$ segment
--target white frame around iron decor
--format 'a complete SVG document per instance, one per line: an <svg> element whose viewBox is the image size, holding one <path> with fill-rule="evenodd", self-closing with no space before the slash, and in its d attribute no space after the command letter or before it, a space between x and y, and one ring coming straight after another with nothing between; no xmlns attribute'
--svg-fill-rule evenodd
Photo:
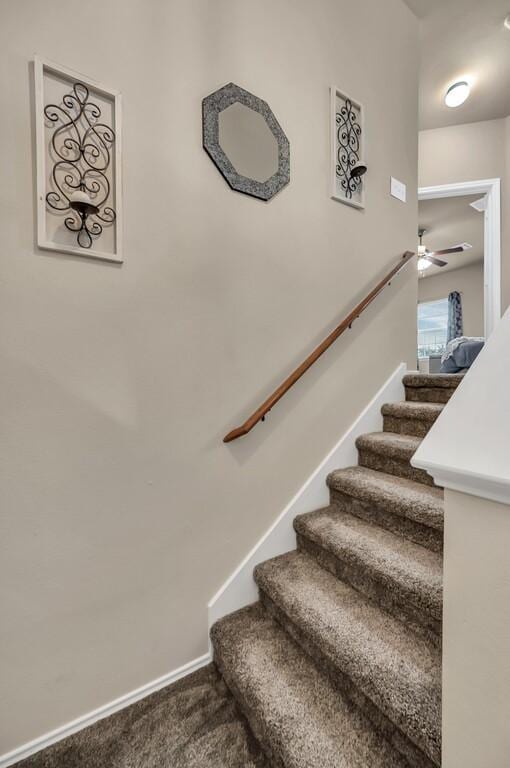
<svg viewBox="0 0 510 768"><path fill-rule="evenodd" d="M122 148L121 121L121 95L119 91L111 88L74 70L59 65L36 54L34 61L36 152L37 180L37 244L39 248L84 257L119 263L123 262L122 249L122 179L121 160ZM115 132L113 180L114 179L114 205L116 216L114 224L115 230L115 252L102 251L96 247L86 249L76 245L57 243L48 238L46 223L46 203L47 181L44 110L44 72L50 72L69 80L82 82L94 92L111 100L113 104L114 122L112 127Z"/></svg>
<svg viewBox="0 0 510 768"><path fill-rule="evenodd" d="M488 179L424 187L418 188L418 200L424 200L480 194L486 196L487 202L484 214L484 314L485 338L489 337L501 316L501 184L499 178Z"/></svg>
<svg viewBox="0 0 510 768"><path fill-rule="evenodd" d="M360 153L360 159L366 161L365 124L365 110L363 105L359 100L355 99L339 88L335 86L331 86L330 91L330 140L331 144L330 153L331 175L331 198L338 201L359 209L365 209L365 178L363 181L361 189L360 200L353 200L339 193L337 187L336 164L337 141L336 130L336 109L338 97L344 100L349 99L357 110L359 110L359 123L361 130Z"/></svg>

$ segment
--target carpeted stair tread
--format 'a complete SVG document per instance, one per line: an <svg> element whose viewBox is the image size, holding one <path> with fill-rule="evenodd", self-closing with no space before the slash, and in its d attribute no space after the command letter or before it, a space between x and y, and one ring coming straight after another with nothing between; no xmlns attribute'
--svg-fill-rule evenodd
<svg viewBox="0 0 510 768"><path fill-rule="evenodd" d="M410 464L410 460L420 445L422 438L414 435L400 434L392 432L375 432L359 436L356 441L359 457L359 465L379 471L413 480L428 485L433 485L433 479L426 471L415 468Z"/></svg>
<svg viewBox="0 0 510 768"><path fill-rule="evenodd" d="M444 408L446 404L438 403L422 402L402 401L384 404L381 409L382 415L392 415L401 418L409 417L431 421L438 417Z"/></svg>
<svg viewBox="0 0 510 768"><path fill-rule="evenodd" d="M339 669L405 734L436 763L440 763L441 717L441 666L439 650L408 630L403 624L379 609L353 589L322 568L310 556L297 552L291 552L260 564L255 570L255 579L259 587L285 615L302 635L319 651L319 664L321 655L335 668Z"/></svg>
<svg viewBox="0 0 510 768"><path fill-rule="evenodd" d="M285 631L263 611L258 604L237 612L216 623L211 630L217 664L247 717L252 729L271 759L271 764L280 768L398 768L409 768L409 764L381 737L362 713L340 695L339 691L317 668L309 657L293 642Z"/></svg>
<svg viewBox="0 0 510 768"><path fill-rule="evenodd" d="M421 442L421 437L382 432L366 433L358 437L356 441L356 446L359 451L363 449L402 461L409 461L418 448Z"/></svg>
<svg viewBox="0 0 510 768"><path fill-rule="evenodd" d="M464 374L431 374L417 373L404 374L403 381L404 386L414 387L435 388L450 388L455 389L462 382Z"/></svg>
<svg viewBox="0 0 510 768"><path fill-rule="evenodd" d="M417 436L423 438L427 433L444 408L444 404L438 403L405 401L401 402L391 403L382 406L381 411L383 418L383 431L397 434L404 434Z"/></svg>
<svg viewBox="0 0 510 768"><path fill-rule="evenodd" d="M455 392L457 387L462 381L464 375L446 374L421 374L415 373L404 376L403 381L405 392L406 401L417 402L447 403Z"/></svg>
<svg viewBox="0 0 510 768"><path fill-rule="evenodd" d="M384 508L391 512L410 519L416 522L442 531L444 514L443 490L436 487L430 487L417 482L360 466L356 466L333 471L327 478L327 483L330 489L362 500Z"/></svg>
<svg viewBox="0 0 510 768"><path fill-rule="evenodd" d="M384 587L399 604L408 604L439 621L442 614L442 559L440 555L390 532L347 513L332 504L324 509L297 516L294 522L296 532L339 560L355 568L359 574Z"/></svg>
<svg viewBox="0 0 510 768"><path fill-rule="evenodd" d="M389 403L382 406L381 410L382 416L392 416L396 418L409 419L414 419L426 421L432 423L441 413L445 404L423 402L401 401L402 402Z"/></svg>

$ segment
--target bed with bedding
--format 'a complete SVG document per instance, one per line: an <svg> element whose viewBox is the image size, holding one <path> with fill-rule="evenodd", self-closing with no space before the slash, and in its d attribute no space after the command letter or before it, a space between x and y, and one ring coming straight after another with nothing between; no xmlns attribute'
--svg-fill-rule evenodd
<svg viewBox="0 0 510 768"><path fill-rule="evenodd" d="M457 373L468 370L480 352L484 345L485 339L481 337L467 337L463 336L452 340L447 344L445 352L441 358L441 373Z"/></svg>

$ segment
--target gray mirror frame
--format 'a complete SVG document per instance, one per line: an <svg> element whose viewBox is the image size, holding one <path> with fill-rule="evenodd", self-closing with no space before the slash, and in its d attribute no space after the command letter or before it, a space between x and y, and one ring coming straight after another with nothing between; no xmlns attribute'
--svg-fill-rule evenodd
<svg viewBox="0 0 510 768"><path fill-rule="evenodd" d="M288 139L269 106L266 102L233 83L229 83L206 97L202 102L203 134L203 147L227 182L232 189L263 200L268 201L290 182L290 147ZM267 125L277 140L278 150L278 171L263 183L250 178L240 175L236 170L221 147L219 141L219 114L235 102L240 103L262 115Z"/></svg>

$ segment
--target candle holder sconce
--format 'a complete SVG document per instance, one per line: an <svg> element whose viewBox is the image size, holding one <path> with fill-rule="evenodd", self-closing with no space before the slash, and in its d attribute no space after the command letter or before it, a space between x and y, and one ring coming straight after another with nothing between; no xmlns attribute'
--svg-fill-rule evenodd
<svg viewBox="0 0 510 768"><path fill-rule="evenodd" d="M331 92L331 198L357 208L365 208L365 175L368 169L365 156L364 110L361 104L333 86Z"/></svg>
<svg viewBox="0 0 510 768"><path fill-rule="evenodd" d="M35 63L36 85L38 177L38 243L40 247L115 261L122 261L120 250L120 160L119 137L120 95L62 68L37 59Z"/></svg>
<svg viewBox="0 0 510 768"><path fill-rule="evenodd" d="M80 247L90 249L94 240L102 234L104 224L113 224L117 214L108 202L110 195L110 184L107 174L111 159L111 150L115 141L115 134L112 128L101 121L101 108L89 100L89 89L82 82L73 84L72 92L64 95L62 105L52 104L45 106L44 113L49 124L54 126L51 142L52 155L55 159L51 174L54 189L46 193L46 204L58 212L72 212L64 221L66 229L77 233L76 241Z"/></svg>

